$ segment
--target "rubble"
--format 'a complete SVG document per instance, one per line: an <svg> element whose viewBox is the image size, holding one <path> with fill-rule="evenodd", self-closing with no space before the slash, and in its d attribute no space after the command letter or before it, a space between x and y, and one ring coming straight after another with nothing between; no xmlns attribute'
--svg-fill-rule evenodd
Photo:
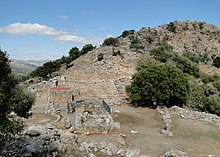
<svg viewBox="0 0 220 157"><path fill-rule="evenodd" d="M184 152L174 149L171 150L165 153L164 157L187 157L187 153L185 152Z"/></svg>
<svg viewBox="0 0 220 157"><path fill-rule="evenodd" d="M178 115L180 117L186 119L198 120L201 121L208 122L218 127L220 127L220 117L214 114L207 113L203 112L195 111L187 109L181 108L177 106L174 106L168 109L168 110L170 114Z"/></svg>

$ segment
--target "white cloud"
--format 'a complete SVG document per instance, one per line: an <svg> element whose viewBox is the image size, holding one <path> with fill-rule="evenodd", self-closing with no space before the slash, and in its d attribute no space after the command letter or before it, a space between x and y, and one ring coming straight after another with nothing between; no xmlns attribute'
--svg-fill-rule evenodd
<svg viewBox="0 0 220 157"><path fill-rule="evenodd" d="M69 17L65 15L61 15L57 17L61 18L59 19L68 20L69 18Z"/></svg>
<svg viewBox="0 0 220 157"><path fill-rule="evenodd" d="M9 25L8 25L4 27L1 27L0 29L0 33L18 34L33 34L50 35L56 35L67 34L67 32L61 31L58 30L52 27L47 26L45 25L41 25L37 23L14 23Z"/></svg>
<svg viewBox="0 0 220 157"><path fill-rule="evenodd" d="M55 38L55 40L61 41L64 42L73 42L86 43L86 39L78 36L72 35L62 35L60 36Z"/></svg>

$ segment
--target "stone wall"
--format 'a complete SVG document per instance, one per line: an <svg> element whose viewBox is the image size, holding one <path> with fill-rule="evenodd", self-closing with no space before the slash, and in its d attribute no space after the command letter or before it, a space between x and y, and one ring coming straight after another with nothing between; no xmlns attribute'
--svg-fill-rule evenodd
<svg viewBox="0 0 220 157"><path fill-rule="evenodd" d="M73 94L72 89L66 88L67 89L63 88L59 88L55 89L54 88L50 88L49 90L48 88L48 97L50 102L57 104L66 104L70 102L72 102L72 98Z"/></svg>

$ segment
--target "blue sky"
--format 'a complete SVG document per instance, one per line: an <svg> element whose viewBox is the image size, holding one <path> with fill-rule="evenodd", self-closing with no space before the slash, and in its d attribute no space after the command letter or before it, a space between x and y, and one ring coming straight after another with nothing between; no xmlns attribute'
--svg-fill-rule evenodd
<svg viewBox="0 0 220 157"><path fill-rule="evenodd" d="M219 18L220 14L220 0L186 0L182 1L178 0L125 0L80 0L76 1L72 0L0 0L0 44L1 48L9 53L9 57L12 58L27 60L31 59L35 60L54 59L61 57L63 55L67 55L70 48L76 46L80 48L87 43L91 43L95 45L100 45L104 39L110 36L119 36L124 30L135 29L137 31L143 27L156 27L170 22L176 20L180 21L191 20L203 21L220 26L220 22Z"/></svg>

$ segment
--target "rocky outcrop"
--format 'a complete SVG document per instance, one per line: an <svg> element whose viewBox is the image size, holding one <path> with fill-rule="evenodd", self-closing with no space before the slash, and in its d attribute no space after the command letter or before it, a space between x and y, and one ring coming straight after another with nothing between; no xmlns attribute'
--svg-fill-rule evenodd
<svg viewBox="0 0 220 157"><path fill-rule="evenodd" d="M174 149L171 150L165 153L164 157L187 157L187 153L185 152L184 152Z"/></svg>
<svg viewBox="0 0 220 157"><path fill-rule="evenodd" d="M47 124L44 126L38 125L28 126L24 131L22 136L17 136L9 140L4 147L2 152L1 157L23 157L21 156L30 157L56 157L64 155L68 157L71 156L76 156L95 157L104 156L109 157L107 156L130 157L146 157L141 154L140 150L131 148L126 148L125 143L121 141L123 141L123 137L117 135L117 140L113 141L115 143L106 143L105 141L97 142L90 140L85 140L81 141L76 134L58 129L51 124Z"/></svg>

